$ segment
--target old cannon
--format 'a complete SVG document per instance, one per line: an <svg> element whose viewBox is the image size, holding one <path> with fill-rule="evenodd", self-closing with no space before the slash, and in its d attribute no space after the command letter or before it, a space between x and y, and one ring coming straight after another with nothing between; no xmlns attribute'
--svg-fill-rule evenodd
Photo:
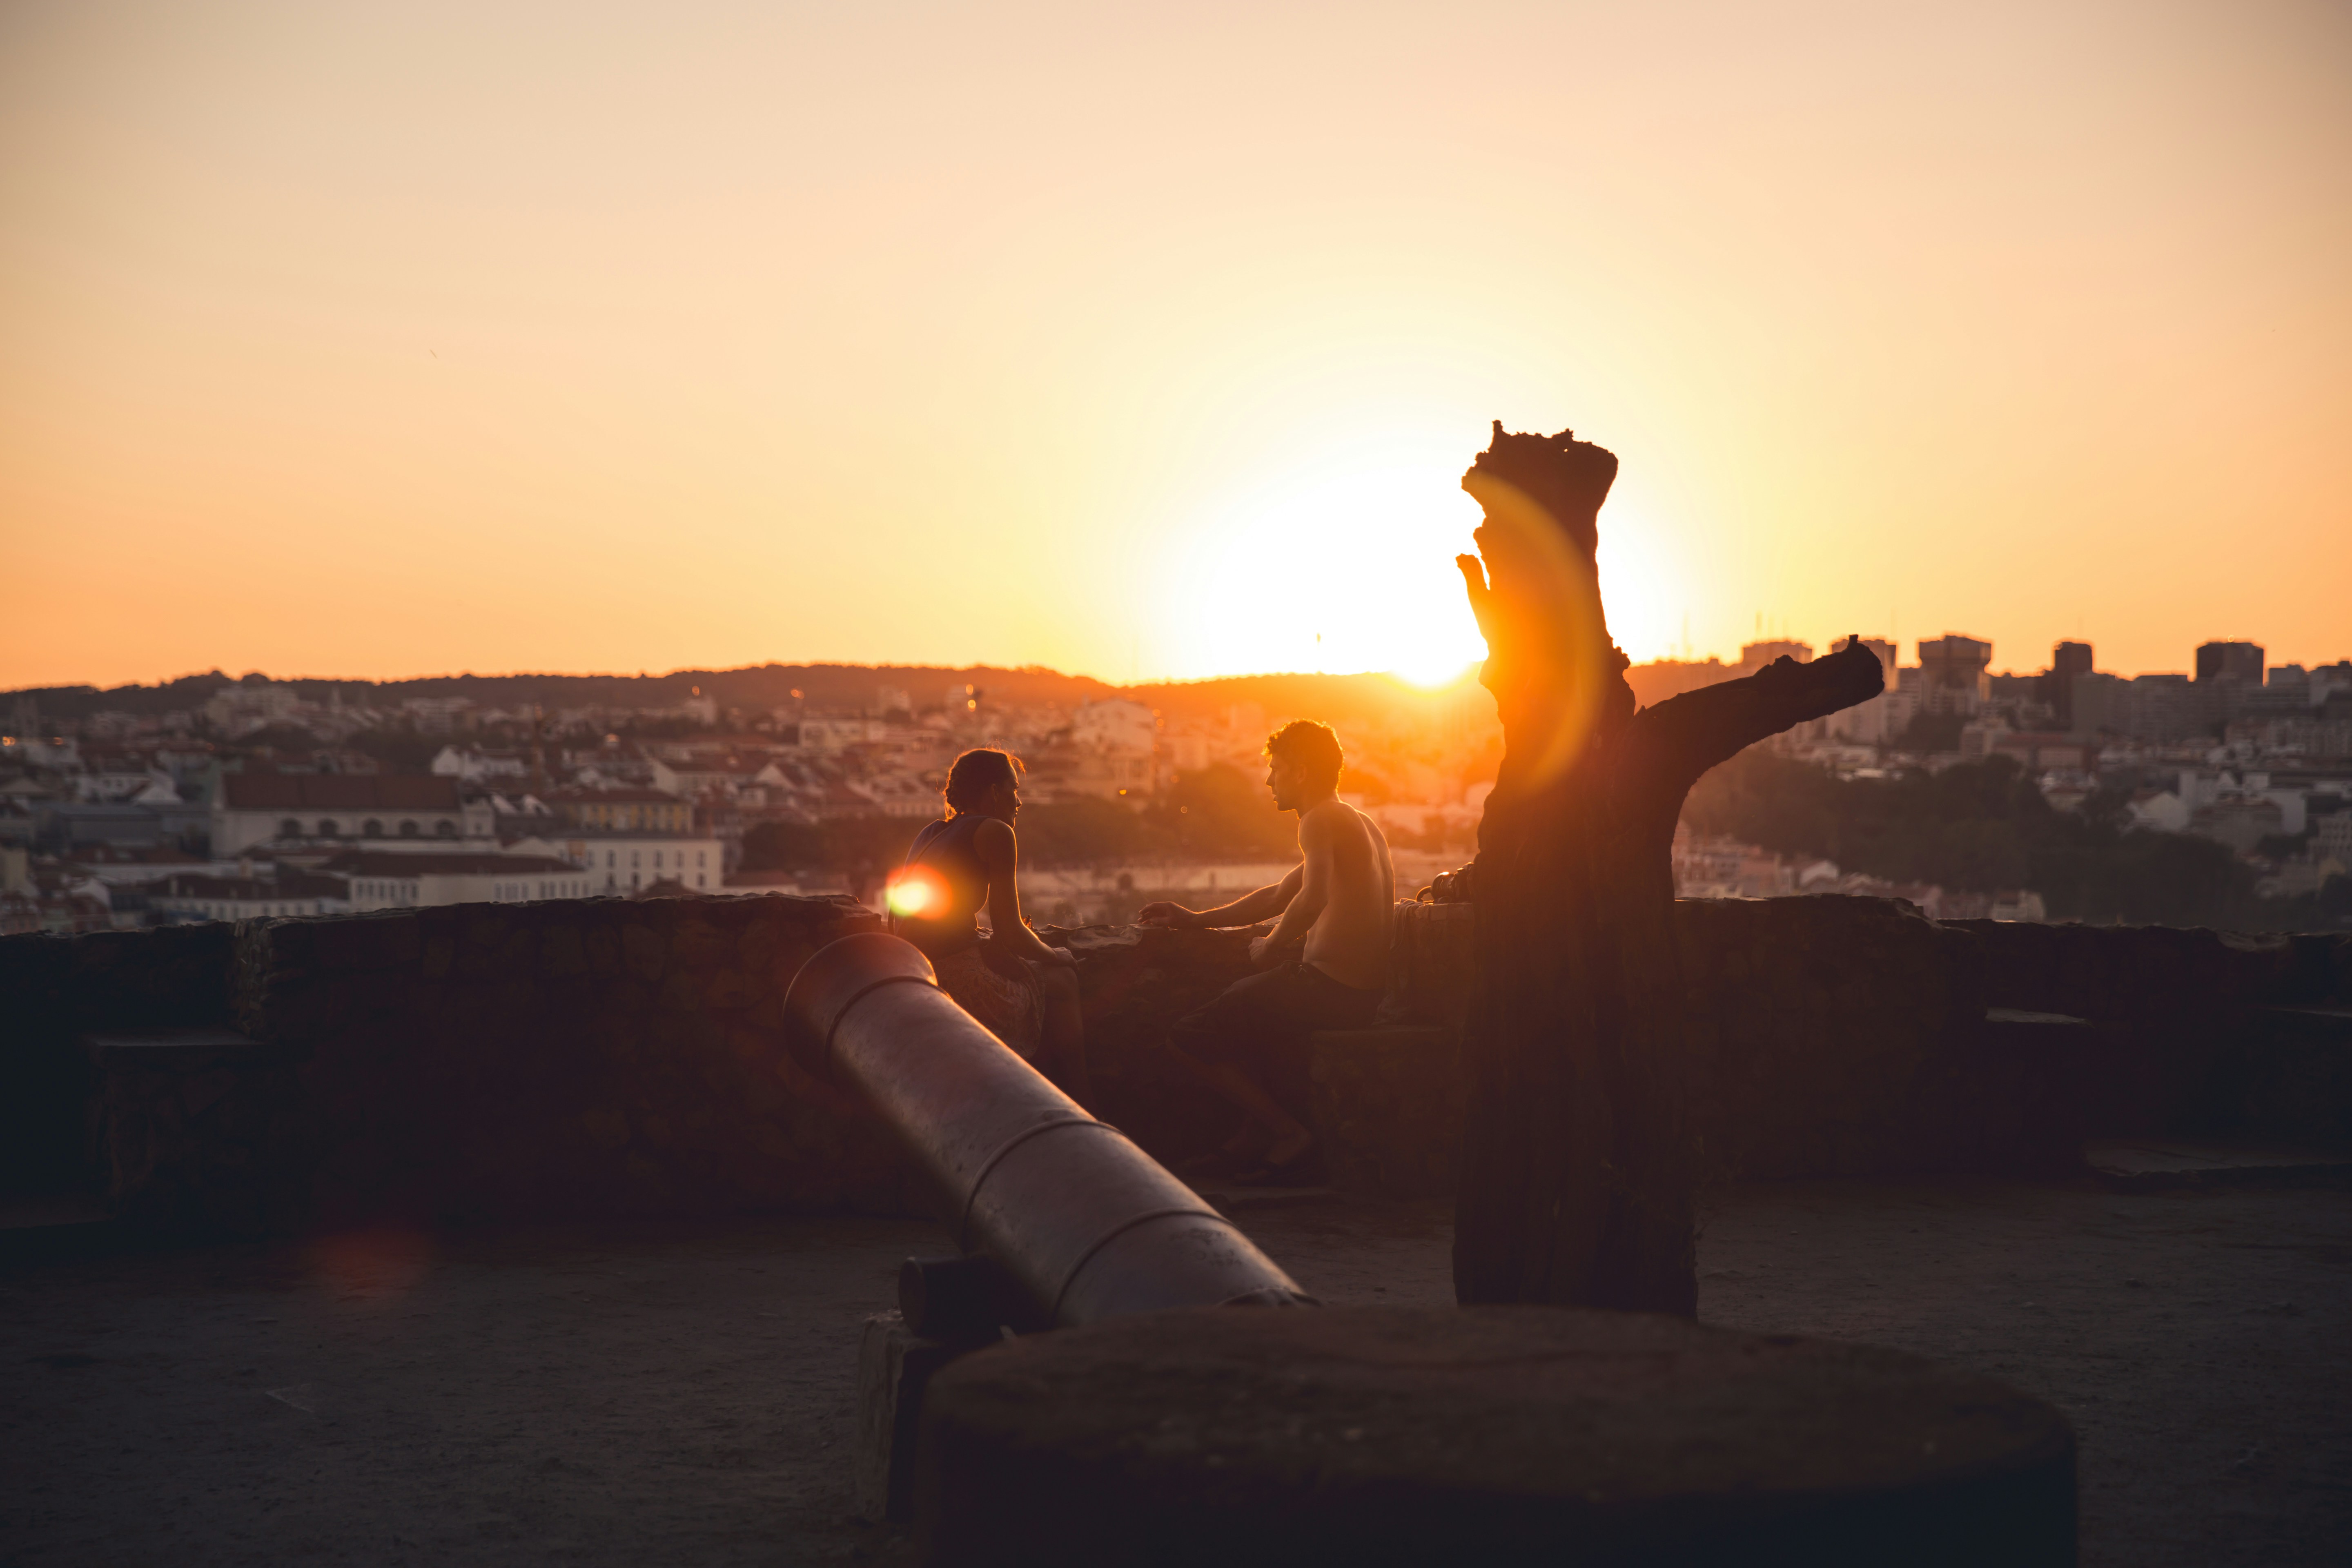
<svg viewBox="0 0 2352 1568"><path fill-rule="evenodd" d="M908 942L872 931L835 940L805 962L787 991L786 1012L803 1066L858 1095L894 1131L924 1176L933 1211L965 1258L984 1258L1000 1284L982 1291L971 1268L911 1268L902 1281L902 1306L915 1332L961 1332L996 1310L1008 1314L979 1326L1074 1327L1125 1313L1214 1304L1294 1305L1309 1299L1235 1226L1113 1127L1090 1115L993 1037L937 986L929 962Z"/></svg>
<svg viewBox="0 0 2352 1568"><path fill-rule="evenodd" d="M1312 1305L1293 1280L1228 1220L1118 1131L1085 1111L938 988L929 962L910 942L877 931L840 938L808 958L789 986L784 1003L791 1049L810 1073L854 1093L891 1129L922 1176L931 1210L951 1237L959 1257L906 1262L899 1279L900 1322L874 1320L860 1351L860 1505L871 1516L905 1513L913 1419L929 1374L962 1352L1013 1330L1081 1326L1128 1314L1180 1307Z"/></svg>

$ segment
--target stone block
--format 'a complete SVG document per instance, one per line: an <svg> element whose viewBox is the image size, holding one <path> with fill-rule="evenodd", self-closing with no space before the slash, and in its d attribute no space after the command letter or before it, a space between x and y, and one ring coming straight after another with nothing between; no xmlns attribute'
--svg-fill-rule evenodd
<svg viewBox="0 0 2352 1568"><path fill-rule="evenodd" d="M630 976L647 984L658 984L667 968L667 955L664 940L650 925L640 921L633 921L622 927L621 937L624 967Z"/></svg>
<svg viewBox="0 0 2352 1568"><path fill-rule="evenodd" d="M1475 984L1475 910L1471 905L1399 904L1386 1011L1400 1022L1459 1025L1466 1016Z"/></svg>
<svg viewBox="0 0 2352 1568"><path fill-rule="evenodd" d="M862 1329L858 1351L853 1508L858 1517L875 1522L911 1519L915 1450L923 1396L932 1377L967 1351L910 1334L898 1310L866 1318Z"/></svg>
<svg viewBox="0 0 2352 1568"><path fill-rule="evenodd" d="M529 979L536 973L536 963L541 944L541 937L529 924L521 924L496 945L489 972L500 980Z"/></svg>
<svg viewBox="0 0 2352 1568"><path fill-rule="evenodd" d="M320 968L350 971L385 969L414 963L422 953L422 933L415 914L405 912L365 914L307 922L312 963ZM273 942L288 939L273 932Z"/></svg>
<svg viewBox="0 0 2352 1568"><path fill-rule="evenodd" d="M764 994L766 987L740 969L727 968L711 974L703 986L703 999L708 1007L732 1011L751 1005Z"/></svg>
<svg viewBox="0 0 2352 1568"><path fill-rule="evenodd" d="M671 955L676 963L690 972L706 973L724 963L731 954L734 942L706 918L688 918L679 921L670 939Z"/></svg>
<svg viewBox="0 0 2352 1568"><path fill-rule="evenodd" d="M1139 1315L996 1344L936 1371L922 1399L915 1486L919 1557L934 1565L1406 1564L1899 1563L1922 1567L2073 1565L2077 1543L2074 1434L2056 1409L1992 1381L1877 1347L1732 1332L1652 1315L1536 1307L1466 1309L1196 1310Z"/></svg>
<svg viewBox="0 0 2352 1568"><path fill-rule="evenodd" d="M1401 1199L1452 1195L1466 1106L1466 1081L1460 1068L1459 1035L1445 1026L1404 1025L1349 1031L1319 1031L1308 1037L1309 1120L1335 1186Z"/></svg>
<svg viewBox="0 0 2352 1568"><path fill-rule="evenodd" d="M589 973L588 956L579 926L569 921L551 925L541 933L537 972L542 976L560 979L584 975Z"/></svg>
<svg viewBox="0 0 2352 1568"><path fill-rule="evenodd" d="M707 981L680 968L672 970L659 989L658 1006L665 1011L684 1016L697 1016L703 1012L709 1001L709 986Z"/></svg>
<svg viewBox="0 0 2352 1568"><path fill-rule="evenodd" d="M624 976L608 980L603 989L606 1007L618 1015L641 1015L654 1006L655 994L647 986L634 979Z"/></svg>

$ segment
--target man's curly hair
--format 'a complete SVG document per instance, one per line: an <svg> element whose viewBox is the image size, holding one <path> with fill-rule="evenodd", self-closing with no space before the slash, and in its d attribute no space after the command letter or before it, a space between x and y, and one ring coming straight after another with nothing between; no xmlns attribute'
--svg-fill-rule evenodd
<svg viewBox="0 0 2352 1568"><path fill-rule="evenodd" d="M1313 788L1336 790L1344 764L1344 753L1335 731L1326 725L1311 721L1293 721L1268 737L1264 749L1269 759L1289 759L1297 765L1305 781Z"/></svg>

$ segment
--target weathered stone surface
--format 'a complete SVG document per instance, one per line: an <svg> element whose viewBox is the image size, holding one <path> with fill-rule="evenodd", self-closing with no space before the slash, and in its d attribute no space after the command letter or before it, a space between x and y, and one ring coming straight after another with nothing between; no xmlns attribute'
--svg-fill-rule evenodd
<svg viewBox="0 0 2352 1568"><path fill-rule="evenodd" d="M1467 904L1399 904L1391 965L1391 996L1383 1013L1397 1022L1460 1027L1466 1016L1475 983L1476 966L1473 907Z"/></svg>
<svg viewBox="0 0 2352 1568"><path fill-rule="evenodd" d="M858 1353L853 1498L856 1516L870 1521L904 1521L912 1517L914 1462L919 1414L931 1377L968 1350L918 1337L906 1329L901 1314L895 1310L867 1318L863 1325Z"/></svg>
<svg viewBox="0 0 2352 1568"><path fill-rule="evenodd" d="M1457 1030L1436 1025L1401 1025L1358 1031L1321 1031L1309 1037L1310 1121L1335 1185L1399 1198L1445 1197L1454 1192L1466 1100Z"/></svg>
<svg viewBox="0 0 2352 1568"><path fill-rule="evenodd" d="M301 1129L304 1171L262 1162L324 1219L761 1208L906 1210L905 1173L884 1131L782 1052L779 993L810 952L876 918L842 900L678 900L676 907L597 900L0 940L0 1173L17 1193L122 1184L87 1132L102 1089L77 1038L112 1026L230 1023L280 1053L289 1086L268 1114ZM2095 1137L2200 1131L2352 1145L2352 1070L2340 1046L2265 1022L2267 1004L2350 1002L2352 937L2230 940L2216 933L1930 922L1888 901L1812 899L1679 905L1693 1121L1712 1178L2048 1169L2078 1126ZM1452 1180L1460 1105L1454 1029L1468 994L1465 907L1411 906L1402 911L1389 1017L1412 1026L1272 1062L1274 1079L1319 1128L1338 1181L1367 1191L1439 1195ZM1208 1149L1231 1131L1236 1113L1185 1075L1165 1047L1169 1025L1248 971L1245 932L1089 930L1050 933L1077 952L1098 1111L1164 1161ZM215 1140L228 1170L259 1144L225 1131L248 1114L236 1093L196 1108L175 1083L181 1137ZM2082 1030L1986 1030L1987 1004L2083 1016ZM215 1167L148 1150L125 1161L200 1173ZM149 1113L143 1089L125 1091L122 1127Z"/></svg>
<svg viewBox="0 0 2352 1568"><path fill-rule="evenodd" d="M27 1194L89 1189L103 1181L88 1131L91 1107L100 1089L99 1076L78 1042L87 1030L229 1023L234 930L226 924L71 936L31 934L0 938L0 1191Z"/></svg>
<svg viewBox="0 0 2352 1568"><path fill-rule="evenodd" d="M1250 972L1246 931L1125 929L1049 931L1047 941L1070 947L1080 961L1079 978L1089 1058L1098 1103L1094 1109L1161 1160L1177 1160L1213 1147L1231 1131L1238 1113L1202 1086L1167 1049L1170 1026Z"/></svg>
<svg viewBox="0 0 2352 1568"><path fill-rule="evenodd" d="M659 981L667 965L666 945L649 924L640 921L630 921L622 928L621 936L625 963L629 974L649 984Z"/></svg>
<svg viewBox="0 0 2352 1568"><path fill-rule="evenodd" d="M1674 916L1690 1022L1685 1037L1690 1118L1704 1181L1962 1168L1973 1162L1970 1134L1948 1096L1970 1081L1971 1052L1986 1005L1971 940L1892 900L1827 897L1759 902L1690 900L1676 904Z"/></svg>
<svg viewBox="0 0 2352 1568"><path fill-rule="evenodd" d="M295 1076L281 1054L226 1028L164 1028L94 1035L85 1037L85 1049L102 1072L102 1089L90 1117L94 1151L104 1170L104 1194L115 1216L161 1232L198 1230L251 1237L291 1223L299 1216L310 1150L301 1119L289 1113L300 1098Z"/></svg>
<svg viewBox="0 0 2352 1568"><path fill-rule="evenodd" d="M2072 1564L2076 1544L2073 1434L2055 1409L1989 1380L1874 1347L1731 1332L1656 1316L1546 1308L1352 1309L1287 1311L1213 1309L1139 1316L1001 1344L963 1358L933 1377L924 1402L916 1484L920 1552L930 1564L1667 1563Z"/></svg>

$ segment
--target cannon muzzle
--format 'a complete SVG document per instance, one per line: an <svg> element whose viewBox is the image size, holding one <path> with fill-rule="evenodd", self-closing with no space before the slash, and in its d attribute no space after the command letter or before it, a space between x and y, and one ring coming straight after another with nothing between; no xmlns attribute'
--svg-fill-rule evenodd
<svg viewBox="0 0 2352 1568"><path fill-rule="evenodd" d="M838 939L805 962L787 991L785 1008L793 1051L808 1069L856 1093L889 1126L925 1176L935 1213L964 1254L987 1254L1043 1323L1071 1327L1118 1315L1187 1305L1313 1303L1287 1276L1230 1222L1118 1131L1087 1113L940 990L928 958L905 940L872 931Z"/></svg>

